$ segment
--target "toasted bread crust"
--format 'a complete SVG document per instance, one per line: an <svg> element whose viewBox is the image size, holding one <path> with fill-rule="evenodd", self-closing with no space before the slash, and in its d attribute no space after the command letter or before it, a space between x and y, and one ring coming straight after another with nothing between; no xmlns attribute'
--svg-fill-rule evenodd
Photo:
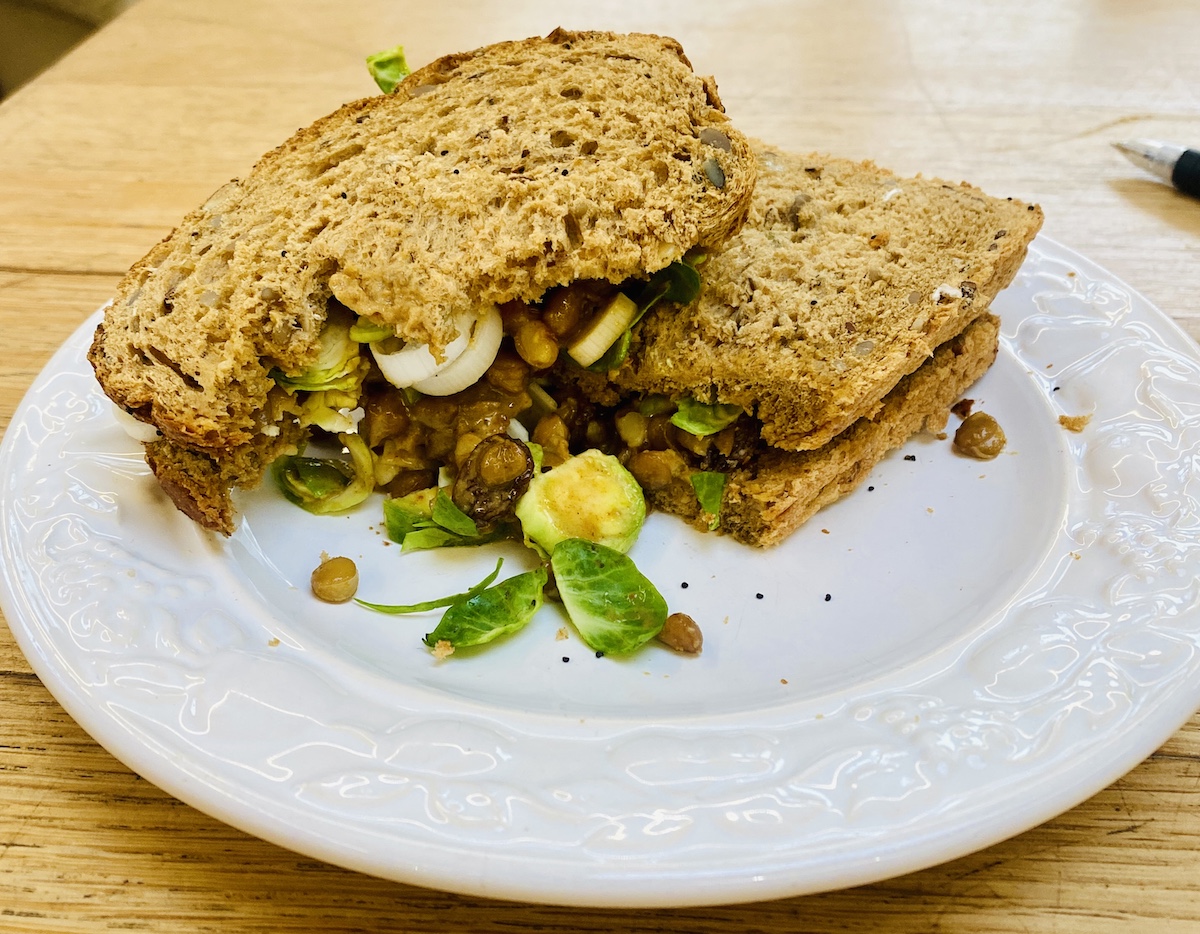
<svg viewBox="0 0 1200 934"><path fill-rule="evenodd" d="M547 37L504 43L440 59L409 75L394 94L356 101L317 121L262 158L246 178L226 184L132 269L122 282L89 354L100 383L117 404L159 428L173 443L215 456L258 442L271 420L272 368L295 371L312 361L330 298L392 327L400 337L441 347L456 335L458 315L514 298L537 299L547 288L581 278L620 280L664 267L693 246L719 244L744 221L756 171L748 142L729 125L710 81L694 75L677 42L656 36L557 31Z"/></svg>
<svg viewBox="0 0 1200 934"><path fill-rule="evenodd" d="M294 421L284 423L279 434L222 454L218 457L180 445L164 437L146 445L146 460L161 487L177 508L207 530L229 535L235 530L237 512L231 496L235 488L249 489L259 485L274 459L282 455L297 453L304 441L304 433Z"/></svg>
<svg viewBox="0 0 1200 934"><path fill-rule="evenodd" d="M235 528L234 509L229 495L231 486L222 479L219 464L210 457L178 446L164 439L146 445L146 460L160 486L179 510L205 529L231 535Z"/></svg>
<svg viewBox="0 0 1200 934"><path fill-rule="evenodd" d="M990 367L997 353L999 320L986 313L941 347L913 373L902 379L871 416L861 416L853 425L817 451L791 452L766 447L753 464L728 475L720 512L720 529L742 543L762 547L778 544L819 510L855 489L882 458L920 431L941 431L948 419L951 405ZM691 483L682 478L662 490L646 494L652 505L705 528Z"/></svg>
<svg viewBox="0 0 1200 934"><path fill-rule="evenodd" d="M899 380L925 363L935 348L964 329L1012 279L1043 219L1038 206L988 196L972 186L919 178L900 178L873 165L817 155L788 155L758 144L759 180L747 226L702 266L703 290L698 302L684 309L668 305L651 312L638 327L628 361L606 381L585 375L585 391L609 404L622 392L660 393L740 405L761 420L764 440L786 450L818 450L860 418L873 415Z"/></svg>

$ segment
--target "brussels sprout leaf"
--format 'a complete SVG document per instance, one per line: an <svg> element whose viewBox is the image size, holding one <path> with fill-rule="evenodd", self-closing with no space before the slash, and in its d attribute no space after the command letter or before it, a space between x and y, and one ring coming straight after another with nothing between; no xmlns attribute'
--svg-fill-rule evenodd
<svg viewBox="0 0 1200 934"><path fill-rule="evenodd" d="M439 488L434 500L431 513L433 522L445 529L463 537L477 537L479 533L476 523L460 509L456 506L443 489Z"/></svg>
<svg viewBox="0 0 1200 934"><path fill-rule="evenodd" d="M454 648L483 644L524 627L543 604L543 591L549 575L543 566L532 571L517 575L450 606L435 629L424 637L425 644L433 648L440 642L447 642Z"/></svg>
<svg viewBox="0 0 1200 934"><path fill-rule="evenodd" d="M399 46L367 56L366 63L371 76L382 91L386 94L392 93L405 77L411 73L405 58L403 46Z"/></svg>
<svg viewBox="0 0 1200 934"><path fill-rule="evenodd" d="M289 392L303 391L310 392L333 390L357 393L367 369L359 353L359 344L350 338L351 326L349 322L333 317L327 320L318 337L318 359L298 373L286 373L274 367L269 374L274 381Z"/></svg>
<svg viewBox="0 0 1200 934"><path fill-rule="evenodd" d="M570 618L585 643L594 650L615 655L628 654L656 635L662 629L668 614L666 601L650 581L639 572L631 559L613 549L581 539L566 539L554 547L551 562L560 596Z"/></svg>
<svg viewBox="0 0 1200 934"><path fill-rule="evenodd" d="M701 403L691 398L684 398L679 401L677 410L671 417L671 423L695 436L702 437L717 433L734 422L744 412L741 406L716 403L712 404Z"/></svg>
<svg viewBox="0 0 1200 934"><path fill-rule="evenodd" d="M457 507L442 488L430 488L412 493L400 498L386 499L383 506L386 529L390 539L402 545L402 551L407 552L432 548L477 545L493 541L505 536L508 530L502 525L490 532L480 533L475 522Z"/></svg>
<svg viewBox="0 0 1200 934"><path fill-rule="evenodd" d="M296 455L279 457L272 465L272 473L278 487L288 500L312 513L321 515L345 511L364 501L373 489L373 459L370 451L358 435L343 434L338 436L349 451L352 459L351 464L335 459L321 459Z"/></svg>
<svg viewBox="0 0 1200 934"><path fill-rule="evenodd" d="M723 492L726 481L726 475L720 472L706 471L699 471L691 475L690 479L697 496L701 510L707 520L709 531L715 530L720 525L720 511Z"/></svg>
<svg viewBox="0 0 1200 934"><path fill-rule="evenodd" d="M683 305L690 304L699 295L701 280L698 270L687 262L675 262L653 275L649 281L647 293L649 299L640 310L640 316L656 303L661 300Z"/></svg>

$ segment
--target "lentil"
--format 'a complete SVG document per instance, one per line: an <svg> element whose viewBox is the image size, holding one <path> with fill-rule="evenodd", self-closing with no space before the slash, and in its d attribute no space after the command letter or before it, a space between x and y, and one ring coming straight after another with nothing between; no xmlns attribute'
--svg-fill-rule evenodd
<svg viewBox="0 0 1200 934"><path fill-rule="evenodd" d="M526 321L518 327L513 337L517 353L534 369L547 369L558 359L559 345L553 332L540 320Z"/></svg>
<svg viewBox="0 0 1200 934"><path fill-rule="evenodd" d="M699 654L702 648L703 637L700 629L691 617L683 613L672 613L667 619L658 636L659 640L676 651L686 654Z"/></svg>
<svg viewBox="0 0 1200 934"><path fill-rule="evenodd" d="M956 450L969 457L984 460L991 460L1000 454L1006 443L1006 437L1000 426L993 417L982 411L977 411L972 413L964 420L955 433L953 443Z"/></svg>
<svg viewBox="0 0 1200 934"><path fill-rule="evenodd" d="M353 560L344 556L333 557L323 556L322 562L312 573L310 580L312 591L317 598L327 603L345 603L355 596L359 580L358 570Z"/></svg>

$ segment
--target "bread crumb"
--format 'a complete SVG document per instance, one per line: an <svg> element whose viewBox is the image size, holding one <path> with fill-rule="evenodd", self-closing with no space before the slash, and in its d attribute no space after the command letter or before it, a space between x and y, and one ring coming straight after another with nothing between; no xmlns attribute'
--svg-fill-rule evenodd
<svg viewBox="0 0 1200 934"><path fill-rule="evenodd" d="M454 653L454 646L447 640L443 640L438 641L432 649L432 653L437 660L441 661L448 657Z"/></svg>
<svg viewBox="0 0 1200 934"><path fill-rule="evenodd" d="M563 641L569 638L568 630L564 627L560 627L556 632L555 637L556 641Z"/></svg>
<svg viewBox="0 0 1200 934"><path fill-rule="evenodd" d="M273 647L280 645L280 641L277 637L273 637L267 642L268 646Z"/></svg>
<svg viewBox="0 0 1200 934"><path fill-rule="evenodd" d="M1065 415L1060 415L1058 419L1060 425L1070 431L1078 433L1082 431L1088 424L1092 417L1090 414L1073 416Z"/></svg>

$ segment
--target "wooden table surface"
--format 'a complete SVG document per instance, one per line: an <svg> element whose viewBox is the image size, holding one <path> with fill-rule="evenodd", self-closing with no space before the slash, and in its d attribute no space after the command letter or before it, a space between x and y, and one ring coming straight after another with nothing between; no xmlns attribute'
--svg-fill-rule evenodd
<svg viewBox="0 0 1200 934"><path fill-rule="evenodd" d="M413 64L492 41L547 32L555 26L661 31L679 37L698 71L716 75L727 110L741 129L785 147L872 159L899 171L970 180L991 192L1041 202L1047 235L1080 251L1139 289L1195 337L1200 336L1200 205L1143 176L1109 147L1111 140L1146 135L1200 144L1200 6L1185 0L1014 0L984 5L948 0L706 0L577 4L531 0L419 3L318 0L144 0L0 107L0 431L52 351L109 295L119 276L197 202L303 123L373 89L361 63L364 54L403 40ZM1200 930L1200 719L1195 718L1130 775L1044 826L950 863L856 890L717 909L587 910L508 904L394 884L326 865L250 837L175 800L111 757L65 714L36 677L5 626L0 626L0 931L359 932L382 931L850 931L1107 932Z"/></svg>

